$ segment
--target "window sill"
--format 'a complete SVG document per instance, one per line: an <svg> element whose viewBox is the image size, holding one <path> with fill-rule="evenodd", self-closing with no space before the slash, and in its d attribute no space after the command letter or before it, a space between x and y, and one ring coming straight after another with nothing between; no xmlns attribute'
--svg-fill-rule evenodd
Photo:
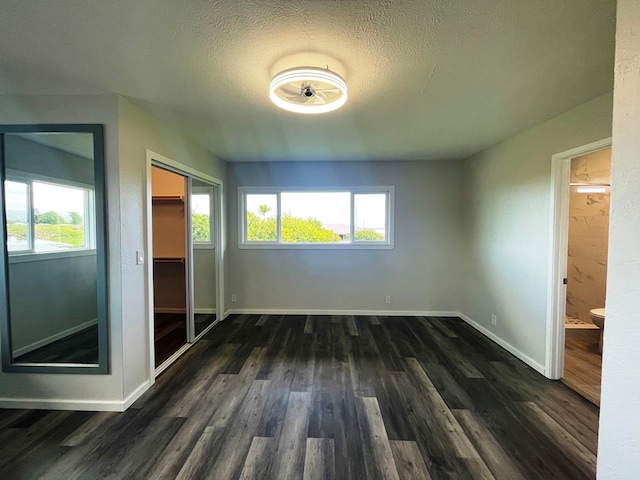
<svg viewBox="0 0 640 480"><path fill-rule="evenodd" d="M9 259L9 264L32 262L53 260L69 258L75 257L94 256L96 255L96 249L79 249L77 250L73 250L61 252L45 252L35 253L31 252L27 253L10 253L8 257Z"/></svg>

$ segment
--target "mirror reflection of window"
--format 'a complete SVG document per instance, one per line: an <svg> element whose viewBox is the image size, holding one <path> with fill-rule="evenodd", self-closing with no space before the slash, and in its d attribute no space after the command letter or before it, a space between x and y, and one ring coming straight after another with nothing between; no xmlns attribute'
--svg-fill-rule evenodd
<svg viewBox="0 0 640 480"><path fill-rule="evenodd" d="M194 243L202 243L206 244L211 243L212 239L211 232L211 204L212 196L208 193L193 193L191 199L192 223L192 237Z"/></svg>
<svg viewBox="0 0 640 480"><path fill-rule="evenodd" d="M21 182L5 180L4 184L5 190L5 197L7 228L7 248L10 253L15 252L28 251L32 242L30 231L30 198L28 184Z"/></svg>
<svg viewBox="0 0 640 480"><path fill-rule="evenodd" d="M216 319L217 311L216 293L216 253L214 222L214 204L215 186L196 179L191 179L191 196L190 200L192 233L193 286L194 314L194 333L196 337L208 328Z"/></svg>

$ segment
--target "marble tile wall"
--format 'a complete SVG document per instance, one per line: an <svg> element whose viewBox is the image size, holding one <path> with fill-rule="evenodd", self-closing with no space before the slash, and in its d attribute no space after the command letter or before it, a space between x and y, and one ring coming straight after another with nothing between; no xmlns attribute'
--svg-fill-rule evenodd
<svg viewBox="0 0 640 480"><path fill-rule="evenodd" d="M605 307L610 193L591 194L577 193L577 187L571 187L569 222L568 269L566 316L590 322L589 309ZM573 159L571 166L571 183L610 183L610 170L611 148Z"/></svg>

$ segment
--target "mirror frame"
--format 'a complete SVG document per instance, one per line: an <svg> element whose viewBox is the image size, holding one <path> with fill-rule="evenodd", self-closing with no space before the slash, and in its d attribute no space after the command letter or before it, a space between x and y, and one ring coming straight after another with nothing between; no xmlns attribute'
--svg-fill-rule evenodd
<svg viewBox="0 0 640 480"><path fill-rule="evenodd" d="M106 187L104 126L100 124L27 124L23 125L0 125L0 175L1 233L0 244L2 251L0 258L0 341L3 372L74 374L106 374L110 373L109 356L108 317L107 299L108 295L107 268ZM98 364L54 363L14 363L12 353L10 308L9 301L9 267L7 244L6 209L4 204L5 158L5 134L50 133L89 133L93 135L95 211L97 274L98 349Z"/></svg>

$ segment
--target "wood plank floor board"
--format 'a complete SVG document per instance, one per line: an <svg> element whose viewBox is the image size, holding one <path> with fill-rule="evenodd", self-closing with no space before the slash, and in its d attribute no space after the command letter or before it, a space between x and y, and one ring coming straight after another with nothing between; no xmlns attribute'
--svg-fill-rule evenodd
<svg viewBox="0 0 640 480"><path fill-rule="evenodd" d="M559 382L549 381L458 319L433 317L270 315L233 315L218 324L158 378L155 384L125 413L109 413L0 410L0 479L75 479L174 478L347 480L351 479L512 480L594 479L599 409Z"/></svg>
<svg viewBox="0 0 640 480"><path fill-rule="evenodd" d="M522 394L523 399L534 402L575 437L592 452L595 453L597 448L598 416L598 408L578 394L556 382L550 381L541 377L523 378L518 369L501 362L495 362L495 369L501 373L504 382L518 389Z"/></svg>
<svg viewBox="0 0 640 480"><path fill-rule="evenodd" d="M423 336L432 342L434 348L438 353L444 364L453 372L457 371L466 378L484 378L484 376L469 359L469 355L473 351L466 350L463 356L458 337L448 337L441 335L433 324L429 322L425 327L427 333Z"/></svg>
<svg viewBox="0 0 640 480"><path fill-rule="evenodd" d="M402 360L406 355L402 354L397 344L391 336L388 328L376 328L372 325L371 327L367 326L367 330L371 335L376 347L376 350L382 361L387 371L404 371L404 364Z"/></svg>
<svg viewBox="0 0 640 480"><path fill-rule="evenodd" d="M0 450L0 466L4 466L15 458L36 447L41 439L47 436L71 416L71 412L41 411L42 415L32 415L23 422L16 423L16 427L12 427L5 429L0 432L0 444L2 447Z"/></svg>
<svg viewBox="0 0 640 480"><path fill-rule="evenodd" d="M572 457L570 452L565 452L549 441L548 437L541 427L540 423L523 413L524 407L515 404L509 407L491 410L490 414L492 418L500 427L493 431L502 436L499 440L507 452L518 452L518 460L522 465L521 470L525 472L528 477L538 479L576 479L595 478L595 471L586 476L576 464L580 460Z"/></svg>
<svg viewBox="0 0 640 480"><path fill-rule="evenodd" d="M361 440L363 447L363 452L367 474L367 478L371 479L390 480L399 480L397 469L378 403L376 397L365 397L356 399Z"/></svg>
<svg viewBox="0 0 640 480"><path fill-rule="evenodd" d="M333 438L308 438L306 442L305 459L303 474L303 480L336 480L335 467L335 447Z"/></svg>
<svg viewBox="0 0 640 480"><path fill-rule="evenodd" d="M262 480L271 479L270 474L270 469L276 445L276 440L272 437L264 437L254 436L239 478L242 480Z"/></svg>
<svg viewBox="0 0 640 480"><path fill-rule="evenodd" d="M388 371L380 371L375 384L376 397L378 401L379 407L382 412L387 435L390 440L415 440L415 436L408 419L400 393L398 390L398 384L395 378L402 372Z"/></svg>
<svg viewBox="0 0 640 480"><path fill-rule="evenodd" d="M255 326L264 326L269 318L269 315L260 315L258 319L255 324Z"/></svg>
<svg viewBox="0 0 640 480"><path fill-rule="evenodd" d="M582 472L587 478L596 468L596 455L590 451L566 430L561 425L548 415L533 402L527 402L522 404L527 410L533 421L544 425L546 434L548 441L555 443L561 451L565 452L571 460Z"/></svg>
<svg viewBox="0 0 640 480"><path fill-rule="evenodd" d="M313 383L315 360L315 348L316 338L315 334L309 335L305 334L304 338L300 341L298 350L295 357L295 369L291 384L291 391L307 392L311 390Z"/></svg>
<svg viewBox="0 0 640 480"><path fill-rule="evenodd" d="M225 370L235 356L238 349L238 344L226 345L220 348L214 360L208 363L208 368L199 369L189 375L190 379L187 385L175 390L171 398L160 411L160 416L179 417L188 417L190 413L196 408L201 401L204 394L209 391L220 373Z"/></svg>
<svg viewBox="0 0 640 480"><path fill-rule="evenodd" d="M71 449L66 446L62 445L63 441L74 431L92 418L94 412L66 412L59 417L60 423L52 418L48 428L40 422L29 427L34 433L29 448L23 449L0 467L0 478L11 478L18 473L22 476L36 478L42 474L53 464ZM8 447L3 445L3 449Z"/></svg>
<svg viewBox="0 0 640 480"><path fill-rule="evenodd" d="M219 430L223 431L223 427L226 426L225 415L219 412L227 405L226 399L234 394L239 395L237 388L239 380L237 376L220 374L212 384L210 390L205 393L202 404L192 412L164 449L160 458L149 472L148 478L173 478L179 473L196 444L207 428L212 432L216 425L222 425ZM217 412L219 417L213 417Z"/></svg>
<svg viewBox="0 0 640 480"><path fill-rule="evenodd" d="M461 425L490 470L495 477L516 480L526 480L526 476L519 468L517 464L504 450L491 431L474 412L467 410L455 410L454 415Z"/></svg>
<svg viewBox="0 0 640 480"><path fill-rule="evenodd" d="M564 373L561 381L599 407L600 398L602 363L602 356L598 349L599 347L600 329L565 329Z"/></svg>
<svg viewBox="0 0 640 480"><path fill-rule="evenodd" d="M215 479L232 479L239 478L261 416L264 405L264 398L269 386L269 380L255 380L251 386L250 390L237 415L229 425L224 435L224 440L217 452L217 459L212 468L201 478Z"/></svg>
<svg viewBox="0 0 640 480"><path fill-rule="evenodd" d="M119 451L126 450L130 445L131 438L135 436L135 432L146 425L153 417L153 413L139 409L130 409L118 417L116 421L108 422L106 430L99 432L85 443L71 449L46 471L42 477L47 480L89 478L85 473L90 469L94 468L97 462L101 460L103 456L108 457L115 450Z"/></svg>
<svg viewBox="0 0 640 480"><path fill-rule="evenodd" d="M394 457L399 479L402 480L431 480L432 478L428 471L416 442L410 441L390 441L390 446Z"/></svg>
<svg viewBox="0 0 640 480"><path fill-rule="evenodd" d="M17 409L14 410L4 409L5 410L0 409L0 429L10 428L10 425L14 424L22 419L22 418L31 414L35 411L31 410Z"/></svg>
<svg viewBox="0 0 640 480"><path fill-rule="evenodd" d="M225 428L208 426L203 431L182 467L175 478L177 480L188 480L198 478L204 478L213 467L218 458L218 454L225 434Z"/></svg>
<svg viewBox="0 0 640 480"><path fill-rule="evenodd" d="M304 464L309 416L311 404L311 393L292 391L289 395L283 427L279 433L277 447L274 452L271 477L278 479L297 478L304 469Z"/></svg>
<svg viewBox="0 0 640 480"><path fill-rule="evenodd" d="M72 447L80 445L86 441L90 437L94 436L96 430L103 428L104 424L109 421L113 421L118 414L114 412L93 412L88 420L84 422L59 444L62 446Z"/></svg>

